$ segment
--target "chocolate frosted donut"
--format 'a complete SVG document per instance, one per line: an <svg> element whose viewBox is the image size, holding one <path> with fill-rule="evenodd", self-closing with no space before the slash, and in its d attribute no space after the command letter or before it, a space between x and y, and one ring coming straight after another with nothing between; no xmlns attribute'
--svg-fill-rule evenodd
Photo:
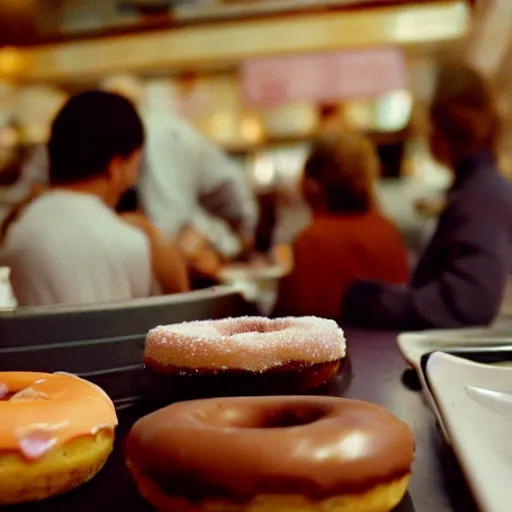
<svg viewBox="0 0 512 512"><path fill-rule="evenodd" d="M321 385L332 379L338 371L341 359L345 356L345 339L342 331L334 321L311 317L271 319L256 317L244 317L210 321L200 321L157 327L150 331L146 339L144 355L144 364L154 372L169 377L188 378L189 382L179 387L189 389L192 385L210 391L219 388L231 393L235 388L238 394L268 391L274 393L307 390Z"/></svg>
<svg viewBox="0 0 512 512"><path fill-rule="evenodd" d="M128 435L125 446L127 464L136 481L143 496L161 511L192 512L213 510L246 511L314 511L387 512L399 503L406 491L414 452L414 441L410 428L384 409L371 403L328 397L256 397L201 400L178 403L162 409L139 420Z"/></svg>

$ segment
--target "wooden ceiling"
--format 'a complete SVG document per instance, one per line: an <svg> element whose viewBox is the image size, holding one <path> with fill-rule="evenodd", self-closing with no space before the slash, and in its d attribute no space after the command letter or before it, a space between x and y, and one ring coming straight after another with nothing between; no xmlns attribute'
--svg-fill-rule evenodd
<svg viewBox="0 0 512 512"><path fill-rule="evenodd" d="M429 0L236 0L219 0L214 4L200 0L178 3L175 9L168 8L177 0L0 0L0 46L30 46L82 39L86 39L169 28L176 25L195 23L209 23L225 19L255 18L279 12L294 12L308 10L317 12L334 9L356 9L403 4L428 3ZM468 0L469 4L475 0Z"/></svg>
<svg viewBox="0 0 512 512"><path fill-rule="evenodd" d="M310 53L376 46L400 46L423 57L440 47L444 53L466 37L471 27L471 14L463 0L449 0L437 2L389 6L380 9L322 12L306 12L255 19L235 20L206 24L189 24L174 30L158 30L140 34L54 44L27 48L0 50L0 78L20 83L69 83L101 77L107 74L128 72L142 74L181 72L189 70L233 69L246 59L256 57Z"/></svg>
<svg viewBox="0 0 512 512"><path fill-rule="evenodd" d="M0 2L0 46L11 45L20 45L35 41L37 32L36 21L41 3L36 0L4 0Z"/></svg>

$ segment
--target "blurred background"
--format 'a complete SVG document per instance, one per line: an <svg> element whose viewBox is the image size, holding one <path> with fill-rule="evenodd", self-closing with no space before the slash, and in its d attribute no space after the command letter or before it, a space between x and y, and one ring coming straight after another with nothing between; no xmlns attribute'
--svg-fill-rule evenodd
<svg viewBox="0 0 512 512"><path fill-rule="evenodd" d="M175 112L189 119L198 129L239 161L257 192L261 208L260 231L274 243L288 243L307 222L309 214L298 193L297 184L309 143L321 133L355 128L368 133L377 145L383 168L377 194L383 210L401 228L412 255L419 250L436 211L435 201L450 184L450 174L430 159L424 118L437 66L443 59L466 59L491 78L499 92L505 132L500 155L504 172L511 172L512 102L512 57L509 47L512 19L508 0L395 0L1 0L0 5L0 219L27 193L19 182L21 166L35 146L46 141L52 117L71 93L104 85L130 95L152 120Z"/></svg>

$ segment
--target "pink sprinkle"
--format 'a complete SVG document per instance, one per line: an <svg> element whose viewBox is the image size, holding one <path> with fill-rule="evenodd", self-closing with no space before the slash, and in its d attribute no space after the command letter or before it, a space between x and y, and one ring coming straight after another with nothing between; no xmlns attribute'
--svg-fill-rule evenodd
<svg viewBox="0 0 512 512"><path fill-rule="evenodd" d="M9 391L7 384L3 383L0 382L0 399L1 399L8 395Z"/></svg>
<svg viewBox="0 0 512 512"><path fill-rule="evenodd" d="M23 455L29 459L37 459L49 452L55 445L57 441L56 437L52 437L52 433L39 430L37 430L23 437L20 441L20 448Z"/></svg>

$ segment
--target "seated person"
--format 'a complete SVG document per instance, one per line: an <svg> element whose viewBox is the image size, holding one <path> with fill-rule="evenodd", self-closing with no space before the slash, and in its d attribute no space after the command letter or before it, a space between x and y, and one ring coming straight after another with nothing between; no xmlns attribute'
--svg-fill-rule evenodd
<svg viewBox="0 0 512 512"><path fill-rule="evenodd" d="M184 264L176 251L145 218L137 214L128 214L124 219L116 214L114 208L122 194L136 182L144 136L143 126L132 104L116 94L92 91L72 97L58 114L53 123L48 148L50 163L48 188L35 192L31 198L13 212L4 224L0 258L1 264L11 267L13 289L20 305L50 305L60 303L87 303L123 300L149 296L156 284L163 293L186 291L189 285Z"/></svg>
<svg viewBox="0 0 512 512"><path fill-rule="evenodd" d="M487 83L474 71L465 67L445 67L439 73L437 86L430 110L431 126L430 142L432 153L437 160L454 171L455 178L434 234L406 287L399 287L377 282L359 282L352 285L346 293L341 315L344 323L372 328L406 330L433 328L451 328L490 323L498 313L512 263L512 187L498 172L495 150L499 123L496 104Z"/></svg>
<svg viewBox="0 0 512 512"><path fill-rule="evenodd" d="M313 223L299 235L293 246L294 267L291 274L281 281L278 300L275 311L275 315L314 315L334 319L338 317L344 292L349 283L357 279L370 278L397 284L407 282L407 254L399 233L395 227L378 212L375 204L374 189L379 167L378 159L371 142L361 135L350 133L344 133L324 140L314 147L305 165L302 187L303 195L313 211Z"/></svg>

